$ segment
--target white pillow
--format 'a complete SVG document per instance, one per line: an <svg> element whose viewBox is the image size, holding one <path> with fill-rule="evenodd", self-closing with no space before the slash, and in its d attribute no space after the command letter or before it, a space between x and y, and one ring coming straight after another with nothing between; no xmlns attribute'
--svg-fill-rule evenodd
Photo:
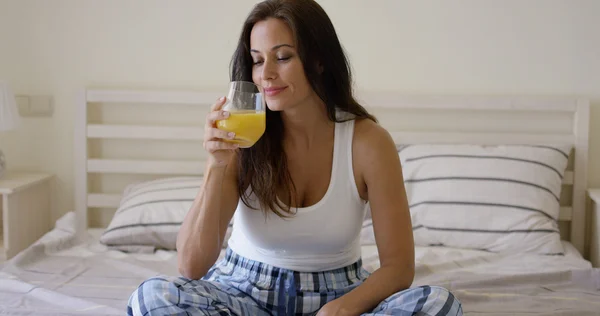
<svg viewBox="0 0 600 316"><path fill-rule="evenodd" d="M559 202L563 177L567 164L571 146L497 146L428 144L402 146L399 151L410 208L415 244L422 246L435 245L484 250L496 252L551 254L564 254L558 227Z"/></svg>
<svg viewBox="0 0 600 316"><path fill-rule="evenodd" d="M112 248L128 252L151 252L157 249L174 250L179 229L197 194L203 182L203 177L172 177L132 184L126 187L119 206L109 225L100 238L100 242ZM231 222L225 239L227 240L231 232ZM226 240L223 246L227 246Z"/></svg>

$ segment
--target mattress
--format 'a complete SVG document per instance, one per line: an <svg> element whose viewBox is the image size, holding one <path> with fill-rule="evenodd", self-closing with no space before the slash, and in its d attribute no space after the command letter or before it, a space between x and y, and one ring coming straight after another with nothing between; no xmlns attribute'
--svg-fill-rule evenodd
<svg viewBox="0 0 600 316"><path fill-rule="evenodd" d="M74 237L74 213L69 213L58 221L55 228L26 250L6 263L0 271L0 315L123 315L129 295L144 279L160 274L177 275L176 254L172 251L160 251L150 254L129 254L108 249L98 242L102 230L89 229L86 242L76 243ZM563 242L568 252L563 256L517 255L503 255L481 251L433 247L416 247L416 273L414 286L426 284L444 286L453 292L462 303L465 315L600 315L600 270L594 269L569 243ZM372 272L380 266L376 245L362 245L364 267Z"/></svg>

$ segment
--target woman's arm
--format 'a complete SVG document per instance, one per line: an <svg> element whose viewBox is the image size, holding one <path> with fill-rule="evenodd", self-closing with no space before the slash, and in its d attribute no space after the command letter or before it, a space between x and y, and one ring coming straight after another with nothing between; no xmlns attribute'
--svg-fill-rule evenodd
<svg viewBox="0 0 600 316"><path fill-rule="evenodd" d="M361 176L365 186L370 204L375 234L381 265L365 282L347 294L325 306L321 315L358 315L371 311L383 300L397 292L401 291L410 287L414 278L414 244L411 220L400 161L395 144L389 133L374 122L366 120L356 122L353 154L355 167Z"/></svg>
<svg viewBox="0 0 600 316"><path fill-rule="evenodd" d="M224 141L235 136L216 128L215 121L228 118L228 113L221 110L226 100L223 96L211 108L211 112L207 113L204 135L204 148L208 151L209 157L204 175L204 182L184 220L178 234L176 243L179 272L185 277L192 279L198 279L204 276L216 261L220 253L227 227L232 217L239 199L237 185L237 153L235 144Z"/></svg>
<svg viewBox="0 0 600 316"><path fill-rule="evenodd" d="M179 272L185 277L192 279L198 279L204 276L217 259L220 253L227 228L235 210L238 200L236 164L232 162L226 166L215 166L209 163L206 169L203 184L184 220L178 234L176 245L177 249Z"/></svg>

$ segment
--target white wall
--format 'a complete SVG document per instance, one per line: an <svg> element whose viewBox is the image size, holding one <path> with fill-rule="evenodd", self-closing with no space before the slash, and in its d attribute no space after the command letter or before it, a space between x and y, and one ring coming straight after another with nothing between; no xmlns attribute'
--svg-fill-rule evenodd
<svg viewBox="0 0 600 316"><path fill-rule="evenodd" d="M25 118L22 129L0 136L0 146L4 151L12 169L32 169L56 173L58 180L55 218L73 208L73 129L76 92L83 87L201 88L226 86L228 79L228 64L243 19L255 1L251 0L221 1L182 0L169 1L149 0L127 1L117 0L0 0L0 78L9 81L18 94L51 94L56 102L54 116L47 118ZM590 186L600 186L600 92L600 1L550 0L457 1L361 0L320 0L333 21L354 65L356 86L369 90L391 90L421 94L506 94L571 95L591 97L593 102L590 147Z"/></svg>

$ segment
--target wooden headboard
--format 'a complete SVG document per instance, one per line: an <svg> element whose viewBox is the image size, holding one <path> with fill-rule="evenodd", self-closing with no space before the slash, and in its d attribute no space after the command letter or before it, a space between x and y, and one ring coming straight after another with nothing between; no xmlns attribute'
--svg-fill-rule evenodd
<svg viewBox="0 0 600 316"><path fill-rule="evenodd" d="M226 91L177 91L84 89L79 96L75 135L76 171L76 210L78 218L78 232L84 232L89 227L106 227L119 203L122 190L130 183L162 177L180 175L201 175L204 170L205 153L202 146L204 120L209 108ZM362 92L356 96L379 119L381 124L390 132L397 143L407 144L424 143L515 144L570 144L574 148L564 180L561 199L560 226L562 238L569 241L583 254L585 245L587 168L588 164L589 103L586 99L555 97L493 96L409 96L391 92L371 93Z"/></svg>

